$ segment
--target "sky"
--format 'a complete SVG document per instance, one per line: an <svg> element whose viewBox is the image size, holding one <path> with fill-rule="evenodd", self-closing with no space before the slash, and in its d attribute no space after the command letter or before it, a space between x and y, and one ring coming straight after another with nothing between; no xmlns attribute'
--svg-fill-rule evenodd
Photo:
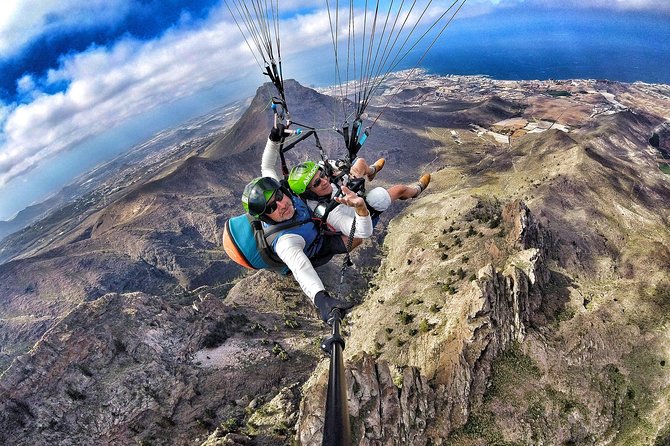
<svg viewBox="0 0 670 446"><path fill-rule="evenodd" d="M255 88L266 81L223 2L215 0L3 0L0 10L0 221L9 219L26 206L44 199L99 161L101 152L112 157L164 128L202 114L216 107L254 94ZM314 65L313 61L301 56L331 44L325 0L282 0L282 30L291 30L282 34L282 54L293 77ZM610 11L617 14L642 13L670 18L670 2L666 0L469 0L457 17L463 27L474 18L517 9L577 13L588 10ZM330 0L331 9L337 1Z"/></svg>

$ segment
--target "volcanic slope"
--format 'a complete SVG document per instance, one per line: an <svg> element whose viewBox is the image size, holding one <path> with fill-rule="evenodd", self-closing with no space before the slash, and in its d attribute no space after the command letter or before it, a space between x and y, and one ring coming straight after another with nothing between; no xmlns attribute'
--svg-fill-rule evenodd
<svg viewBox="0 0 670 446"><path fill-rule="evenodd" d="M428 191L410 205L398 203L381 253L368 243L356 256L357 267L349 273L353 298L361 303L350 319L347 344L356 444L380 440L392 444L486 444L505 442L585 444L641 438L644 445L663 440L668 398L667 348L668 256L668 177L658 168L657 153L646 142L663 118L646 107L633 108L638 86L579 83L507 83L481 78L417 78L416 84L426 81L436 94L419 93L411 127L405 104L397 104L382 115L363 154L368 159L389 155L389 164L375 181L385 184L416 179L425 168L435 173ZM290 444L294 436L307 445L310 433L318 437L322 400L323 364L316 342L327 332L292 278L261 272L230 281L241 273L216 247L224 219L239 212L238 198L243 185L256 174L271 118L267 105L270 91L264 87L234 131L237 138L214 137L204 157L190 157L133 189L53 242L49 248L1 266L3 351L8 367L0 377L1 406L0 433L4 444L60 444L105 443L198 444L211 434L208 444ZM524 119L527 125L505 144L491 134L497 123L512 118ZM628 109L615 109L601 92L611 87L628 94ZM536 133L533 123L569 116L567 133L553 128ZM309 115L301 106L329 100L313 92L315 102L299 101L291 108L295 118ZM364 411L376 391L388 396L378 411ZM329 288L335 289L338 264L321 271ZM547 89L570 89L570 97L546 95ZM244 148L233 141L253 136ZM515 294L525 305L510 305ZM505 291L512 282L518 294Z"/></svg>
<svg viewBox="0 0 670 446"><path fill-rule="evenodd" d="M668 366L670 283L670 209L670 177L658 168L658 153L647 141L663 118L643 102L635 106L636 87L615 84L611 94L616 97L625 90L629 108L584 117L585 103L604 108L602 100L576 86L567 100L538 95L517 102L526 106L519 118L532 123L541 107L549 117L563 115L572 120L567 131L553 129L511 137L509 144L501 144L481 130L477 136L454 129L434 128L429 131L441 144L435 153L444 167L434 174L429 192L390 223L384 247L386 254L365 301L350 316L346 351L354 444L443 444L466 445L513 444L666 444L669 438L670 370ZM322 423L317 411L324 405L326 376L324 363L307 386L297 433L304 445L318 440Z"/></svg>

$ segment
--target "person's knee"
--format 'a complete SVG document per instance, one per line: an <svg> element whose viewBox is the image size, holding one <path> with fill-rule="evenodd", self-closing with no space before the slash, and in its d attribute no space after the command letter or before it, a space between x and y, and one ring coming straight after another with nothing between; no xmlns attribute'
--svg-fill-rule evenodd
<svg viewBox="0 0 670 446"><path fill-rule="evenodd" d="M387 190L381 187L377 187L369 191L366 195L366 201L370 207L377 211L382 212L387 210L390 206L392 202L391 196Z"/></svg>

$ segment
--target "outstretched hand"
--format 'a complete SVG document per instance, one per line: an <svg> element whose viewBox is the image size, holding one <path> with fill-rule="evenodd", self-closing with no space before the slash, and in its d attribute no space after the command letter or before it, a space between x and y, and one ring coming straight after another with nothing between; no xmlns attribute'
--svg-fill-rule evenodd
<svg viewBox="0 0 670 446"><path fill-rule="evenodd" d="M338 203L343 204L347 206L352 207L363 210L363 209L367 210L364 199L351 190L347 186L342 186L342 191L344 195L340 197L335 197L335 199Z"/></svg>

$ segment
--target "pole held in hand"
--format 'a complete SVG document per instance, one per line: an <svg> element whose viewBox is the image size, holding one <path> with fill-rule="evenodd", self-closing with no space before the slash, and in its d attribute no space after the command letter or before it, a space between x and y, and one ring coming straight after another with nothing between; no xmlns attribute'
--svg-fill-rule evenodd
<svg viewBox="0 0 670 446"><path fill-rule="evenodd" d="M347 402L347 390L342 352L345 346L344 340L340 334L340 324L343 316L340 310L336 308L332 311L329 323L332 327L332 336L323 341L321 347L331 358L330 365L322 446L351 446L351 433Z"/></svg>

